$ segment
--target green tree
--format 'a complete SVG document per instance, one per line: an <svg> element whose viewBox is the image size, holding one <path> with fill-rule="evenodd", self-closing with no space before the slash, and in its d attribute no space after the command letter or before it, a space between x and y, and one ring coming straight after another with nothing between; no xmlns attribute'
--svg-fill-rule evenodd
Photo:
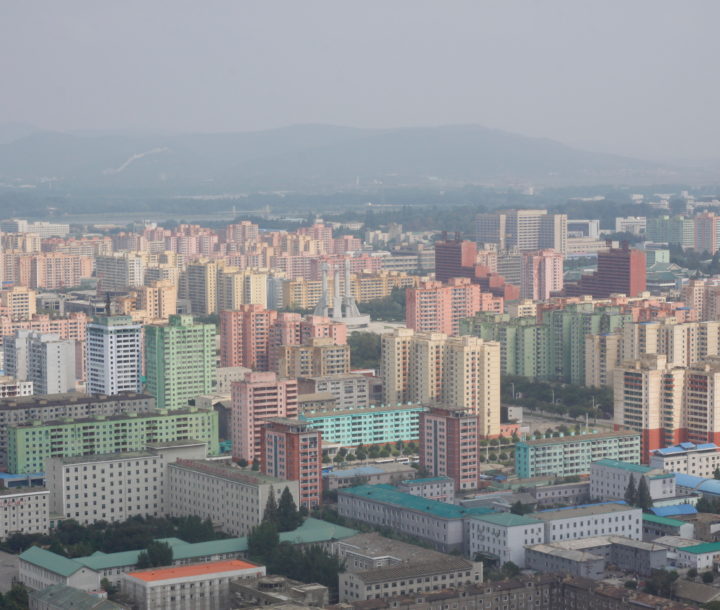
<svg viewBox="0 0 720 610"><path fill-rule="evenodd" d="M687 573L687 577L691 579L695 579L697 577L698 573L697 569L695 568L690 568Z"/></svg>
<svg viewBox="0 0 720 610"><path fill-rule="evenodd" d="M519 500L511 505L510 513L518 515L523 515L528 514L532 512L532 506L528 504L524 504Z"/></svg>
<svg viewBox="0 0 720 610"><path fill-rule="evenodd" d="M711 584L714 580L714 575L712 571L707 571L702 574L702 582L706 584Z"/></svg>
<svg viewBox="0 0 720 610"><path fill-rule="evenodd" d="M347 342L350 347L351 361L352 368L365 368L378 369L380 364L380 336L374 333L354 331L348 337Z"/></svg>
<svg viewBox="0 0 720 610"><path fill-rule="evenodd" d="M278 531L291 531L302 525L302 518L298 510L292 495L287 485L282 493L278 503L277 516L277 523Z"/></svg>
<svg viewBox="0 0 720 610"><path fill-rule="evenodd" d="M259 561L265 563L279 543L279 537L277 528L273 522L264 520L261 524L252 529L248 537L248 553L249 557Z"/></svg>
<svg viewBox="0 0 720 610"><path fill-rule="evenodd" d="M107 596L112 596L119 592L119 588L111 583L106 577L101 580L101 588L109 595Z"/></svg>
<svg viewBox="0 0 720 610"><path fill-rule="evenodd" d="M624 498L626 503L631 506L635 506L637 499L637 492L633 476L632 475L629 477L629 481L625 491Z"/></svg>
<svg viewBox="0 0 720 610"><path fill-rule="evenodd" d="M634 580L626 580L624 584L625 588L632 589L637 589L637 582Z"/></svg>
<svg viewBox="0 0 720 610"><path fill-rule="evenodd" d="M160 541L153 541L148 546L146 550L151 564L154 567L172 565L173 559L173 552L172 548L168 543Z"/></svg>
<svg viewBox="0 0 720 610"><path fill-rule="evenodd" d="M514 562L508 561L503 564L501 568L501 572L504 578L508 579L516 577L520 573L520 569Z"/></svg>
<svg viewBox="0 0 720 610"><path fill-rule="evenodd" d="M146 551L141 551L138 555L136 566L137 570L147 569L152 567L148 552Z"/></svg>
<svg viewBox="0 0 720 610"><path fill-rule="evenodd" d="M640 482L638 486L637 497L636 505L644 511L647 511L653 506L653 502L649 490L645 477L641 477Z"/></svg>
<svg viewBox="0 0 720 610"><path fill-rule="evenodd" d="M260 462L258 458L254 458L252 464L251 470L255 471L259 471L260 467Z"/></svg>
<svg viewBox="0 0 720 610"><path fill-rule="evenodd" d="M273 487L271 485L268 495L262 521L269 521L277 526L279 517L278 504L277 504Z"/></svg>
<svg viewBox="0 0 720 610"><path fill-rule="evenodd" d="M713 473L714 479L719 480L720 480L720 467L719 467L715 469Z"/></svg>
<svg viewBox="0 0 720 610"><path fill-rule="evenodd" d="M645 581L644 592L665 597L670 597L672 593L673 584L678 578L678 573L675 571L668 571L661 569L653 569L651 572L651 576Z"/></svg>

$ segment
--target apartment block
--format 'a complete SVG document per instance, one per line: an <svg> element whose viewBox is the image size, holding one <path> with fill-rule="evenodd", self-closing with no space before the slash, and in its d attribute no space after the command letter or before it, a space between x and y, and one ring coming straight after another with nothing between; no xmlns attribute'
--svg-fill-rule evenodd
<svg viewBox="0 0 720 610"><path fill-rule="evenodd" d="M466 529L465 552L469 557L484 556L497 557L500 565L511 561L521 568L526 567L526 546L541 543L545 540L545 525L543 521L532 516L521 516L506 512L493 514L474 515L466 521Z"/></svg>
<svg viewBox="0 0 720 610"><path fill-rule="evenodd" d="M299 487L300 504L310 510L320 505L322 496L322 437L321 432L300 421L286 418L271 418L263 425L261 435L261 471L265 474L284 480L298 481Z"/></svg>
<svg viewBox="0 0 720 610"><path fill-rule="evenodd" d="M151 395L134 393L121 393L114 396L72 393L68 394L46 395L7 398L0 400L0 464L3 468L7 467L8 426L38 421L42 422L66 418L85 418L95 416L107 416L131 413L145 413L155 411L155 400Z"/></svg>
<svg viewBox="0 0 720 610"><path fill-rule="evenodd" d="M470 278L449 278L446 284L439 282L425 282L416 287L406 289L406 326L418 332L437 332L452 335L458 334L460 320L473 315L480 311L503 312L503 298L483 291L479 285L471 283Z"/></svg>
<svg viewBox="0 0 720 610"><path fill-rule="evenodd" d="M134 288L143 287L145 275L146 256L138 252L117 252L111 254L95 257L95 266L99 292L119 292Z"/></svg>
<svg viewBox="0 0 720 610"><path fill-rule="evenodd" d="M499 249L507 249L516 248L523 251L551 248L561 253L565 253L567 241L568 222L567 215L561 214L548 214L546 210L524 210L510 210L498 213L479 214L476 218L476 239L478 243L491 243L498 244Z"/></svg>
<svg viewBox="0 0 720 610"><path fill-rule="evenodd" d="M674 474L635 463L630 463L613 459L602 459L592 463L590 475L590 496L596 500L623 500L631 477L637 491L641 479L645 479L651 497L654 501L676 497L676 483Z"/></svg>
<svg viewBox="0 0 720 610"><path fill-rule="evenodd" d="M589 387L601 387L612 386L613 380L613 370L621 364L622 358L623 336L616 333L597 335L586 335L585 340L585 385Z"/></svg>
<svg viewBox="0 0 720 610"><path fill-rule="evenodd" d="M32 381L21 381L6 375L0 376L0 398L4 398L22 396L29 396L33 394L33 385Z"/></svg>
<svg viewBox="0 0 720 610"><path fill-rule="evenodd" d="M597 270L590 275L584 275L577 283L565 284L565 293L570 296L590 295L596 298L607 298L613 294L623 294L629 297L636 297L646 290L646 267L645 252L641 250L630 249L626 242L619 248L611 248L605 252L598 252Z"/></svg>
<svg viewBox="0 0 720 610"><path fill-rule="evenodd" d="M54 457L47 460L45 469L47 484L51 494L51 512L74 520L84 526L98 521L114 522L124 521L134 516L163 516L165 512L166 477L168 465L179 458L190 459L204 459L207 455L207 443L189 440L151 444L143 451L59 458Z"/></svg>
<svg viewBox="0 0 720 610"><path fill-rule="evenodd" d="M157 407L161 409L175 409L187 406L189 401L200 395L211 393L215 374L215 325L195 323L191 315L173 315L166 326L152 325L145 327L145 353L146 391L155 397Z"/></svg>
<svg viewBox="0 0 720 610"><path fill-rule="evenodd" d="M32 316L36 314L36 292L25 286L16 286L8 289L0 290L0 311L4 311L14 320L29 320Z"/></svg>
<svg viewBox="0 0 720 610"><path fill-rule="evenodd" d="M298 414L297 408L297 379L281 379L273 372L251 372L245 376L244 380L232 384L232 400L231 423L233 458L251 460L261 457L261 434L262 424L269 419L275 417L295 418Z"/></svg>
<svg viewBox="0 0 720 610"><path fill-rule="evenodd" d="M18 489L0 489L0 540L4 540L9 536L16 533L31 534L48 534L50 522L50 492L47 488L33 487L27 487Z"/></svg>
<svg viewBox="0 0 720 610"><path fill-rule="evenodd" d="M549 249L532 252L526 252L522 253L521 268L520 293L521 299L530 299L536 301L549 299L552 294L561 292L564 284L563 267L564 256L559 252Z"/></svg>
<svg viewBox="0 0 720 610"><path fill-rule="evenodd" d="M550 509L533 513L531 517L543 521L545 525L545 543L550 543L606 535L622 536L636 540L642 540L642 510L628 506L623 503L601 503L584 505L577 507Z"/></svg>
<svg viewBox="0 0 720 610"><path fill-rule="evenodd" d="M198 516L204 519L208 518L222 531L235 536L246 536L253 528L261 523L269 494L273 493L277 500L287 486L297 506L300 503L298 481L288 481L260 473L217 462L181 459L169 465L167 482L168 488L167 511L170 516Z"/></svg>
<svg viewBox="0 0 720 610"><path fill-rule="evenodd" d="M666 472L682 473L705 478L713 478L715 472L720 466L720 448L714 443L706 443L698 444L685 442L678 445L657 449L651 452L649 464L651 468L660 469Z"/></svg>
<svg viewBox="0 0 720 610"><path fill-rule="evenodd" d="M69 339L62 339L57 335L41 333L20 329L12 336L3 337L4 370L7 374L19 380L32 382L35 394L55 394L74 391L78 375L76 371L76 342Z"/></svg>
<svg viewBox="0 0 720 610"><path fill-rule="evenodd" d="M113 395L123 391L138 392L142 387L141 375L142 327L128 316L102 316L94 319L87 327L86 363L87 379L87 390L91 393Z"/></svg>
<svg viewBox="0 0 720 610"><path fill-rule="evenodd" d="M337 345L333 339L328 337L312 338L302 344L296 345L282 345L277 348L277 372L280 377L307 377L348 374L350 370L350 346L346 344Z"/></svg>
<svg viewBox="0 0 720 610"><path fill-rule="evenodd" d="M361 444L365 445L394 443L398 441L416 441L419 437L419 416L426 408L417 404L392 406L373 406L366 408L339 410L335 408L326 409L322 408L307 409L299 415L299 419L322 433L323 442L340 444L344 447L356 447Z"/></svg>
<svg viewBox="0 0 720 610"><path fill-rule="evenodd" d="M610 457L624 462L639 464L641 456L640 434L636 432L620 432L606 432L546 439L527 440L517 443L515 451L515 469L519 478L531 478L541 476L555 476L560 477L590 474L592 462Z"/></svg>
<svg viewBox="0 0 720 610"><path fill-rule="evenodd" d="M381 364L384 400L387 405L402 402L436 403L460 408L479 415L479 433L482 437L497 436L500 432L499 406L500 360L500 344L469 336L451 337L438 333L415 333L409 329L399 329L394 332L383 335L381 341Z"/></svg>
<svg viewBox="0 0 720 610"><path fill-rule="evenodd" d="M152 413L129 414L48 421L12 425L7 429L8 443L7 471L13 473L34 473L44 471L46 460L52 457L70 457L144 450L149 443L196 440L208 443L208 454L215 455L219 454L218 437L218 412L190 408L169 411L165 410Z"/></svg>
<svg viewBox="0 0 720 610"><path fill-rule="evenodd" d="M298 391L300 395L307 394L327 393L334 397L337 408L344 409L364 408L370 406L370 379L364 375L350 373L310 377L298 378Z"/></svg>
<svg viewBox="0 0 720 610"><path fill-rule="evenodd" d="M434 476L446 476L452 478L456 490L477 488L479 475L478 466L478 434L479 428L478 415L469 413L462 409L434 407L419 415L419 430L420 434L419 453L420 466Z"/></svg>

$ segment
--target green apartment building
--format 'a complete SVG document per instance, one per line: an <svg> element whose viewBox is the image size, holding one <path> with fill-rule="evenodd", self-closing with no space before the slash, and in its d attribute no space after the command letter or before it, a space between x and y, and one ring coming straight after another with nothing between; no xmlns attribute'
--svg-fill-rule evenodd
<svg viewBox="0 0 720 610"><path fill-rule="evenodd" d="M46 460L51 457L64 457L85 456L145 450L147 444L192 439L207 442L209 455L217 455L219 451L218 430L218 412L189 407L184 409L82 418L65 418L61 420L43 422L37 421L8 427L8 472L19 474L44 472Z"/></svg>
<svg viewBox="0 0 720 610"><path fill-rule="evenodd" d="M589 302L568 305L563 309L545 311L541 323L534 317L515 318L508 314L484 313L460 321L460 334L480 337L486 340L498 341L501 346L501 370L503 374L521 376L536 380L547 381L557 380L580 385L585 385L585 336L589 334L601 334L614 332L630 320L630 315L621 313L618 306L598 307Z"/></svg>
<svg viewBox="0 0 720 610"><path fill-rule="evenodd" d="M215 375L215 340L216 330L213 324L194 323L192 315L171 315L168 325L148 325L145 331L146 391L156 398L157 408L176 409L188 406L188 401L201 395L210 393Z"/></svg>
<svg viewBox="0 0 720 610"><path fill-rule="evenodd" d="M540 476L554 476L559 477L589 474L591 462L608 458L634 464L640 464L640 433L619 431L523 441L517 443L515 450L515 469L518 477L522 479Z"/></svg>

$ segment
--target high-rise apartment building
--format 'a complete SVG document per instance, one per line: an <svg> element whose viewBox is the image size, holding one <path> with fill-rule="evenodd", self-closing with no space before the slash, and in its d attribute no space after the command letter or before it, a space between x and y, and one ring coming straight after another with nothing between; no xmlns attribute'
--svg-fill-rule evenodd
<svg viewBox="0 0 720 610"><path fill-rule="evenodd" d="M319 337L310 339L299 345L282 345L277 348L278 355L276 371L280 377L308 377L330 375L340 375L349 373L350 367L350 348L348 344L337 345L331 337Z"/></svg>
<svg viewBox="0 0 720 610"><path fill-rule="evenodd" d="M24 286L15 286L15 287L0 291L0 310L2 310L14 320L29 320L32 316L36 314L36 292Z"/></svg>
<svg viewBox="0 0 720 610"><path fill-rule="evenodd" d="M720 282L715 278L707 278L697 279L689 279L683 286L681 291L682 299L687 306L697 310L697 320L715 320L720 319Z"/></svg>
<svg viewBox="0 0 720 610"><path fill-rule="evenodd" d="M3 341L4 361L4 369L7 374L19 380L32 382L34 394L55 394L75 391L76 375L76 342L69 339L62 340L58 335L20 329L12 336L6 336Z"/></svg>
<svg viewBox="0 0 720 610"><path fill-rule="evenodd" d="M425 469L434 476L447 476L453 479L456 490L476 489L478 484L479 416L460 408L436 406L420 415L420 431L419 454L420 466Z"/></svg>
<svg viewBox="0 0 720 610"><path fill-rule="evenodd" d="M547 300L554 293L560 292L563 287L563 255L553 250L541 250L534 252L526 252L522 254L520 293L522 299Z"/></svg>
<svg viewBox="0 0 720 610"><path fill-rule="evenodd" d="M470 413L479 415L478 432L483 437L497 436L500 432L500 343L485 341L476 337L449 337L440 333L415 333L409 329L399 329L383 336L381 340L381 368L383 376L383 395L385 404L409 402L435 402L452 407L465 409Z"/></svg>
<svg viewBox="0 0 720 610"><path fill-rule="evenodd" d="M217 287L218 263L207 260L200 260L188 265L181 280L182 296L190 301L191 311L194 314L207 315L217 313Z"/></svg>
<svg viewBox="0 0 720 610"><path fill-rule="evenodd" d="M578 282L565 285L565 293L570 296L590 295L596 298L607 298L614 294L623 294L629 297L636 297L646 290L646 256L644 251L630 249L627 243L623 243L621 248L612 248L605 252L598 252L598 263L597 270L590 275L583 275Z"/></svg>
<svg viewBox="0 0 720 610"><path fill-rule="evenodd" d="M622 336L617 333L607 333L605 334L591 334L585 336L585 385L591 387L611 387L613 383L613 370L622 363Z"/></svg>
<svg viewBox="0 0 720 610"><path fill-rule="evenodd" d="M480 214L476 217L476 238L479 243L496 243L500 249L509 249L516 248L522 251L529 251L550 248L560 253L565 253L567 244L567 214L548 214L546 210L524 210L510 210L498 213Z"/></svg>
<svg viewBox="0 0 720 610"><path fill-rule="evenodd" d="M451 335L458 334L460 320L481 311L503 312L503 298L483 291L478 284L473 284L469 278L449 278L446 285L441 282L425 282L419 286L406 289L406 326L418 332L439 332Z"/></svg>
<svg viewBox="0 0 720 610"><path fill-rule="evenodd" d="M475 243L467 240L460 240L458 235L455 240L436 241L435 248L435 277L438 282L447 282L449 279L459 277L471 277L472 269L476 262L477 256L477 247Z"/></svg>
<svg viewBox="0 0 720 610"><path fill-rule="evenodd" d="M141 377L142 329L140 324L132 321L131 316L102 316L94 319L87 327L86 365L87 381L87 391L92 393L112 395L125 391L140 392L142 385Z"/></svg>
<svg viewBox="0 0 720 610"><path fill-rule="evenodd" d="M701 253L706 252L713 255L718 249L718 230L720 226L720 217L712 212L704 212L694 216L695 236L695 250Z"/></svg>
<svg viewBox="0 0 720 610"><path fill-rule="evenodd" d="M110 292L122 291L143 286L146 260L145 256L138 252L119 252L103 256L97 256L95 260L96 274L99 286L99 291Z"/></svg>
<svg viewBox="0 0 720 610"><path fill-rule="evenodd" d="M154 320L167 320L172 315L177 314L177 299L178 287L173 281L166 279L153 281L142 287L137 290L137 309L144 311L147 319Z"/></svg>
<svg viewBox="0 0 720 610"><path fill-rule="evenodd" d="M322 494L322 443L321 432L300 421L286 418L271 418L263 425L261 433L261 472L280 479L298 481L301 506L311 509L320 505Z"/></svg>
<svg viewBox="0 0 720 610"><path fill-rule="evenodd" d="M298 413L297 392L297 379L281 379L273 372L253 372L246 375L244 380L232 384L231 428L233 457L250 461L261 458L261 426L269 419L275 417L296 418Z"/></svg>
<svg viewBox="0 0 720 610"><path fill-rule="evenodd" d="M156 398L157 409L175 409L187 406L189 400L211 392L215 375L215 326L211 324L194 323L192 315L172 315L167 326L151 325L145 327L145 353L146 391Z"/></svg>

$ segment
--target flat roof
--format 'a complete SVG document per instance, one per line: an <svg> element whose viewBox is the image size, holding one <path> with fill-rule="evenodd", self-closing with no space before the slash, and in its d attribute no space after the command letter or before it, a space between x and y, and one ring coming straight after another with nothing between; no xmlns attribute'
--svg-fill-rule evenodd
<svg viewBox="0 0 720 610"><path fill-rule="evenodd" d="M227 479L246 484L254 485L266 483L278 485L287 484L291 482L284 479L277 478L254 470L241 468L213 460L199 460L182 459L168 465L174 468L180 468L209 475Z"/></svg>
<svg viewBox="0 0 720 610"><path fill-rule="evenodd" d="M602 556L583 551L564 548L553 546L546 544L538 544L536 545L528 546L527 549L533 551L566 559L571 561L580 562L597 561L602 560Z"/></svg>
<svg viewBox="0 0 720 610"><path fill-rule="evenodd" d="M503 512L504 513L498 513L482 515L473 515L473 518L482 521L497 525L508 527L521 526L525 525L538 524L543 523L540 519Z"/></svg>
<svg viewBox="0 0 720 610"><path fill-rule="evenodd" d="M299 415L299 418L310 419L324 417L341 417L380 412L395 411L425 411L429 408L420 404L403 404L399 405L381 405L377 406L373 405L369 407L358 409L351 409L339 407L333 407L329 409L323 408L318 408L317 410L307 411Z"/></svg>
<svg viewBox="0 0 720 610"><path fill-rule="evenodd" d="M90 462L117 461L135 459L146 457L159 457L155 454L144 451L136 451L130 452L78 456L69 457L51 458L52 459L58 459L64 464L74 464Z"/></svg>
<svg viewBox="0 0 720 610"><path fill-rule="evenodd" d="M37 423L29 422L23 423L9 424L8 428L19 428L26 429L39 428L51 426L57 426L72 425L86 423L97 423L105 421L119 421L170 417L182 415L187 415L203 413L214 413L213 409L204 409L196 407L185 407L178 409L168 409L138 412L131 412L113 415L99 415L75 418L71 417L61 419L44 421Z"/></svg>
<svg viewBox="0 0 720 610"><path fill-rule="evenodd" d="M603 503L566 508L552 509L531 513L531 516L540 519L547 521L580 517L589 516L614 512L620 512L632 510L637 510L623 502L613 503Z"/></svg>
<svg viewBox="0 0 720 610"><path fill-rule="evenodd" d="M249 562L235 559L180 566L171 566L163 568L156 568L144 571L134 572L129 572L127 575L146 582L154 582L203 575L209 575L219 573L256 568L262 567Z"/></svg>
<svg viewBox="0 0 720 610"><path fill-rule="evenodd" d="M567 435L562 437L542 439L538 439L522 441L525 444L530 446L545 445L560 444L576 442L581 442L621 437L632 437L637 436L639 441L640 436L640 432L624 431L617 432L608 432L578 435Z"/></svg>
<svg viewBox="0 0 720 610"><path fill-rule="evenodd" d="M399 564L377 568L355 573L355 576L366 584L383 582L411 578L422 577L446 573L453 571L464 571L469 569L472 565L470 561L456 556L446 555L440 558L434 558L427 561Z"/></svg>
<svg viewBox="0 0 720 610"><path fill-rule="evenodd" d="M400 482L404 485L411 485L418 484L422 485L427 484L438 483L453 482L452 478L445 476L440 476L436 477L431 477L412 479L407 479Z"/></svg>
<svg viewBox="0 0 720 610"><path fill-rule="evenodd" d="M678 551L679 550L693 554L698 554L709 553L720 554L720 542L712 542L710 543L706 543L685 547L678 547Z"/></svg>
<svg viewBox="0 0 720 610"><path fill-rule="evenodd" d="M612 459L604 458L591 463L604 466L621 469L627 471L645 474L658 469L654 469L648 466Z"/></svg>
<svg viewBox="0 0 720 610"><path fill-rule="evenodd" d="M663 517L651 514L643 514L643 521L674 527L679 527L685 524L687 522L679 520L665 517Z"/></svg>
<svg viewBox="0 0 720 610"><path fill-rule="evenodd" d="M364 485L355 487L338 490L339 495L350 495L364 498L382 503L391 504L405 509L430 514L441 519L457 519L476 514L486 514L494 512L489 508L479 507L469 508L412 495L407 493L401 492L391 485Z"/></svg>
<svg viewBox="0 0 720 610"><path fill-rule="evenodd" d="M28 408L49 407L70 404L84 403L115 402L125 400L141 400L154 399L150 394L135 392L122 392L114 395L75 393L69 393L42 395L36 395L17 397L9 397L0 399L0 410L7 410L21 408Z"/></svg>

